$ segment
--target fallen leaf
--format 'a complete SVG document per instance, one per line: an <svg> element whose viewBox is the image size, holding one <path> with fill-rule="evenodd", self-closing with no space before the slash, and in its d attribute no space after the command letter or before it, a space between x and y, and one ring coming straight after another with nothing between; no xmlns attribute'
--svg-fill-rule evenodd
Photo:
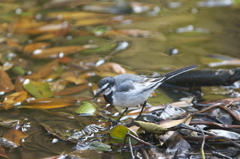
<svg viewBox="0 0 240 159"><path fill-rule="evenodd" d="M126 70L120 65L116 63L110 62L108 63L106 63L101 65L97 67L96 68L97 71L106 72L111 72L115 73L120 74L126 73Z"/></svg>
<svg viewBox="0 0 240 159"><path fill-rule="evenodd" d="M136 125L142 128L148 132L159 134L162 134L166 132L167 130L167 129L157 124L152 123L148 122L138 121L134 121L134 123L138 124Z"/></svg>
<svg viewBox="0 0 240 159"><path fill-rule="evenodd" d="M88 86L88 84L85 84L83 85L72 87L67 88L62 90L63 91L56 92L52 95L57 96L59 96L72 94L85 90Z"/></svg>
<svg viewBox="0 0 240 159"><path fill-rule="evenodd" d="M12 142L12 143L16 145L14 146L15 148L21 145L21 141L25 136L26 138L26 134L19 130L17 130L13 128L9 129L3 136L3 138L7 140L8 142Z"/></svg>
<svg viewBox="0 0 240 159"><path fill-rule="evenodd" d="M8 46L11 46L9 47L14 48L18 50L19 51L23 50L22 49L22 46L20 45L16 42L10 39L7 39L6 41Z"/></svg>
<svg viewBox="0 0 240 159"><path fill-rule="evenodd" d="M53 32L47 32L49 33L44 33L32 40L36 41L34 42L40 41L49 40L56 37L55 33Z"/></svg>
<svg viewBox="0 0 240 159"><path fill-rule="evenodd" d="M186 117L181 119L175 120L165 120L161 121L159 125L162 127L168 129L166 128L170 128L178 125L181 123L184 123L189 124L192 118L193 117Z"/></svg>
<svg viewBox="0 0 240 159"><path fill-rule="evenodd" d="M53 94L53 92L52 92L49 84L48 83L38 82L32 81L28 79L26 79L23 83L23 85L24 89L30 93L32 95L37 98L48 98L52 96Z"/></svg>
<svg viewBox="0 0 240 159"><path fill-rule="evenodd" d="M82 116L87 116L94 115L95 111L96 113L96 108L93 104L93 103L88 102L84 101L82 105L75 111L76 113L81 115Z"/></svg>
<svg viewBox="0 0 240 159"><path fill-rule="evenodd" d="M81 51L87 49L92 47L90 46L91 45L86 45L84 46L63 46L50 48L44 49L39 49L35 50L31 56L33 58L47 58L49 57L54 58L63 57L63 56L68 54L72 54L76 52ZM95 45L92 46L93 47L95 47Z"/></svg>
<svg viewBox="0 0 240 159"><path fill-rule="evenodd" d="M14 90L15 87L11 81L10 77L8 75L5 71L1 70L0 71L0 94L5 94L3 93L9 92L13 90Z"/></svg>
<svg viewBox="0 0 240 159"><path fill-rule="evenodd" d="M2 103L2 107L5 109L9 109L13 106L15 106L13 105L17 103L21 104L18 102L23 102L26 98L27 100L27 93L26 91L22 91L20 92L16 92L5 97L4 101Z"/></svg>
<svg viewBox="0 0 240 159"><path fill-rule="evenodd" d="M114 30L106 31L104 34L104 36L115 35L126 35L134 37L147 37L151 36L151 32L147 30L135 29L120 29L118 30Z"/></svg>
<svg viewBox="0 0 240 159"><path fill-rule="evenodd" d="M63 19L67 19L66 20L72 19L76 19L89 18L87 19L91 18L102 17L104 16L105 18L106 14L99 14L87 12L81 12L77 11L79 12L52 12L47 14L46 17L49 18L58 18L58 20L60 16L62 20Z"/></svg>
<svg viewBox="0 0 240 159"><path fill-rule="evenodd" d="M0 145L0 156L4 158L9 159L4 148Z"/></svg>
<svg viewBox="0 0 240 159"><path fill-rule="evenodd" d="M64 99L48 98L42 98L40 99L27 100L19 107L26 108L33 108L38 109L36 108L43 109L53 109L57 108L64 107L75 104L77 101L78 100L70 99Z"/></svg>
<svg viewBox="0 0 240 159"><path fill-rule="evenodd" d="M45 77L50 74L54 71L58 69L57 68L59 63L60 62L56 59L54 60L53 61L42 66L35 72L37 73L34 73L25 77L26 78L35 79L39 79Z"/></svg>
<svg viewBox="0 0 240 159"><path fill-rule="evenodd" d="M110 134L111 138L112 138L110 142L113 143L122 143L128 131L129 132L133 135L136 136L138 135L136 134L132 131L126 127L122 125L117 125L117 126L111 129ZM136 140L131 138L132 144L136 144L137 142Z"/></svg>
<svg viewBox="0 0 240 159"><path fill-rule="evenodd" d="M72 82L76 84L81 84L86 83L85 77L84 79L81 75L81 74L78 73L80 72L69 71L67 72L62 73L61 78L62 78L67 81Z"/></svg>
<svg viewBox="0 0 240 159"><path fill-rule="evenodd" d="M24 55L25 54L28 54L32 52L37 49L43 49L48 46L50 45L50 43L44 42L37 42L39 43L34 43L26 45L23 50Z"/></svg>

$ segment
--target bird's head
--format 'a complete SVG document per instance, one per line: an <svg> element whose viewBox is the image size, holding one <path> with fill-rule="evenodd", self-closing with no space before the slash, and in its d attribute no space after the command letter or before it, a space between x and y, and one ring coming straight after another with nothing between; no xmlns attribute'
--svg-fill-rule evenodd
<svg viewBox="0 0 240 159"><path fill-rule="evenodd" d="M97 98L100 94L108 95L113 89L115 85L115 79L112 77L106 77L102 79L101 79L98 84L98 89L96 93L93 98L93 99Z"/></svg>

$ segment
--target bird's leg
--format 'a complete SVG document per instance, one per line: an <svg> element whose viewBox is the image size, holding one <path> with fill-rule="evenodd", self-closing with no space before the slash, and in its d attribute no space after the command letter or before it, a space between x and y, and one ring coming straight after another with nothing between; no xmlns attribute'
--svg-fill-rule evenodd
<svg viewBox="0 0 240 159"><path fill-rule="evenodd" d="M126 108L120 116L114 123L116 126L120 120L125 113L127 112L128 108Z"/></svg>
<svg viewBox="0 0 240 159"><path fill-rule="evenodd" d="M142 108L139 114L135 119L139 119L146 105L147 101L146 100L143 104Z"/></svg>

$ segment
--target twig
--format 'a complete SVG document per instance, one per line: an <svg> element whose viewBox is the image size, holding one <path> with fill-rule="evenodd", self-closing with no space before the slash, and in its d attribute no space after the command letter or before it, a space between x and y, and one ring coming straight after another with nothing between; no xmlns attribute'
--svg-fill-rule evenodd
<svg viewBox="0 0 240 159"><path fill-rule="evenodd" d="M201 131L203 135L203 139L200 150L201 152L202 159L205 159L204 147L205 143L205 135L202 129L197 125L196 127Z"/></svg>
<svg viewBox="0 0 240 159"><path fill-rule="evenodd" d="M131 138L129 136L128 139L129 145L131 156L132 159L136 159L135 158L133 151L133 148L131 142ZM128 133L129 133L129 132L128 131Z"/></svg>
<svg viewBox="0 0 240 159"><path fill-rule="evenodd" d="M225 155L221 153L214 151L211 153L214 155L222 158L222 157L226 159L233 159L233 158Z"/></svg>

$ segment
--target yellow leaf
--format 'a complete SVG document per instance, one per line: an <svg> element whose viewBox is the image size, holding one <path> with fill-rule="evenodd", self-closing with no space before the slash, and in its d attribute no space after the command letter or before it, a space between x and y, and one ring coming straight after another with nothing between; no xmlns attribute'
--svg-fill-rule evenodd
<svg viewBox="0 0 240 159"><path fill-rule="evenodd" d="M60 56L61 56L61 54L65 55L74 53L86 49L86 47L84 46L63 46L59 47L55 47L46 49L38 49L34 51L33 52L32 56L30 57L35 58L46 58L51 57L56 58Z"/></svg>
<svg viewBox="0 0 240 159"><path fill-rule="evenodd" d="M40 98L42 99L37 99L26 101L28 102L23 103L21 107L24 108L34 108L38 109L36 108L43 109L51 109L63 107L75 104L77 101L78 100L68 99L64 99L48 98Z"/></svg>
<svg viewBox="0 0 240 159"><path fill-rule="evenodd" d="M22 92L17 92L9 95L5 97L4 102L3 100L2 106L4 109L8 109L10 108L15 104L19 102L23 102L27 97L27 92L25 91L20 91Z"/></svg>

